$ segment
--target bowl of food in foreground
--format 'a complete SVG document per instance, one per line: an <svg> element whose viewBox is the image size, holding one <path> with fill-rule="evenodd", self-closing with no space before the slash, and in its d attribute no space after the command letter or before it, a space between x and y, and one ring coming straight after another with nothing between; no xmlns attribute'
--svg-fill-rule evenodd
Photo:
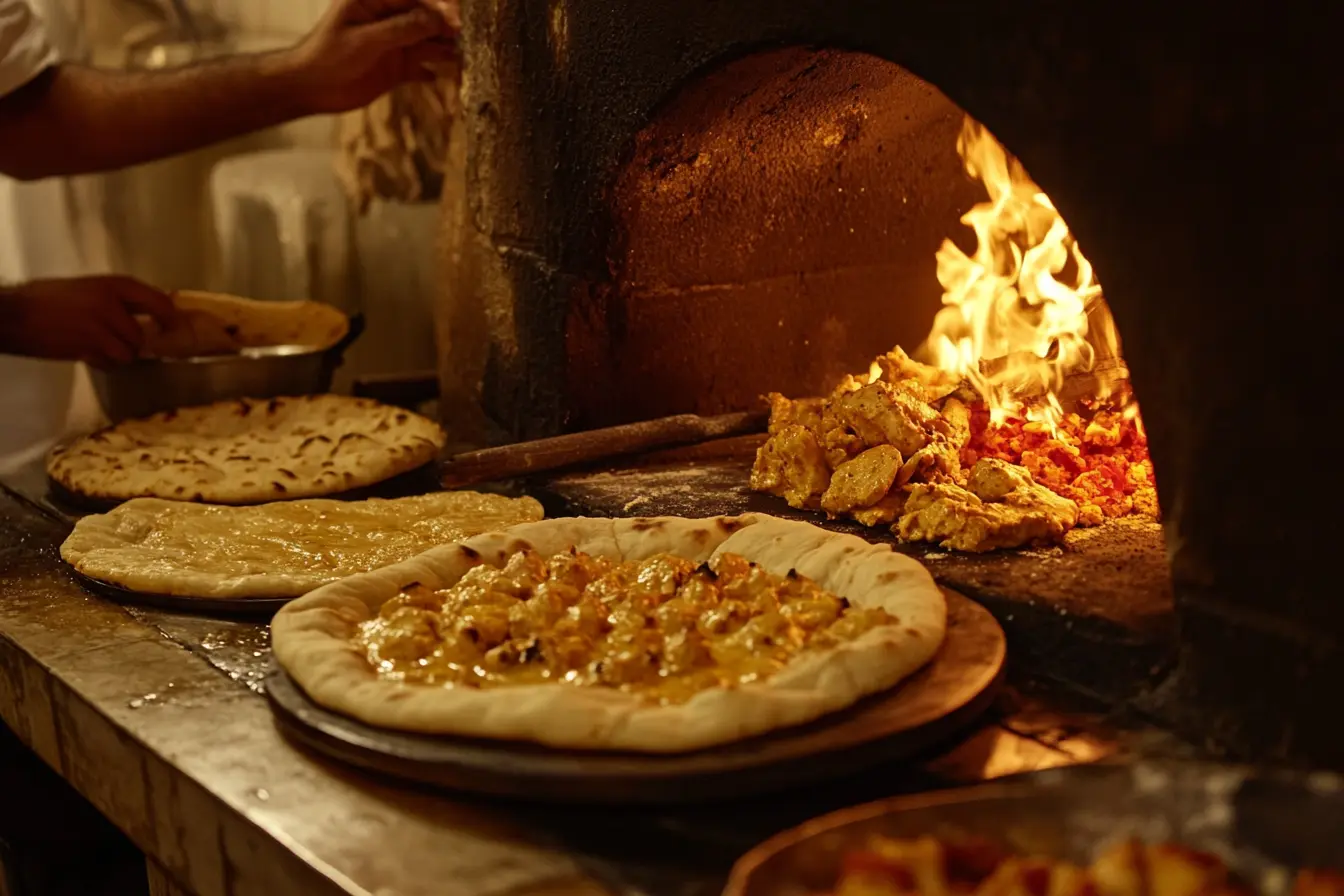
<svg viewBox="0 0 1344 896"><path fill-rule="evenodd" d="M1165 762L1081 767L1049 771L959 790L897 798L834 812L780 834L745 855L734 868L724 896L885 896L942 893L1029 896L1149 896L1246 893L1333 896L1344 893L1344 778L1326 774L1292 774L1210 764Z"/></svg>
<svg viewBox="0 0 1344 896"><path fill-rule="evenodd" d="M327 304L310 301L269 302L201 292L181 291L172 297L181 315L175 325L165 330L148 317L139 318L145 337L139 360L115 369L91 371L94 389L105 415L114 423L175 408L238 398L265 398L326 393L347 349L362 332L362 316L351 317Z"/></svg>

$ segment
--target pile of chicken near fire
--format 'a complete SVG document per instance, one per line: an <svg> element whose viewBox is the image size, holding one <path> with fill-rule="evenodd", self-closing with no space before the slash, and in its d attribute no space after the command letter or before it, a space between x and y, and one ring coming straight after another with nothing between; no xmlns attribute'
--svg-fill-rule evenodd
<svg viewBox="0 0 1344 896"><path fill-rule="evenodd" d="M984 551L1060 541L1070 529L1133 515L1156 517L1160 512L1139 409L1127 387L1115 328L1090 265L1050 200L986 130L968 119L957 145L969 173L983 182L990 197L962 217L976 234L977 247L969 256L949 240L936 256L944 306L917 361L898 348L875 360L866 376L847 376L827 397L794 399L770 394L769 440L759 449L751 476L752 489L783 497L792 507L850 518L870 527L889 526L901 541L929 542L960 551Z"/></svg>

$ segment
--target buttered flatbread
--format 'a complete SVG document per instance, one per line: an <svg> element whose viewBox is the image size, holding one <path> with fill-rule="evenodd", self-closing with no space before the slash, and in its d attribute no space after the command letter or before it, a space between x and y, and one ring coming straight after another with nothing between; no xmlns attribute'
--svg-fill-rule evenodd
<svg viewBox="0 0 1344 896"><path fill-rule="evenodd" d="M669 753L708 747L811 721L899 683L933 658L946 633L946 606L940 591L922 565L884 545L758 514L734 518L629 520L559 519L526 524L430 551L412 560L325 586L286 606L272 622L275 657L315 702L374 726L418 732L533 741L557 747Z"/></svg>
<svg viewBox="0 0 1344 896"><path fill-rule="evenodd" d="M195 504L148 498L131 500L106 514L83 517L61 547L61 557L83 575L142 593L207 598L294 598L332 581L413 558L428 549L485 532L542 519L544 511L536 501L463 491L445 492L392 500L340 501L313 499L246 507Z"/></svg>
<svg viewBox="0 0 1344 896"><path fill-rule="evenodd" d="M285 345L300 345L322 350L333 346L347 335L350 324L348 316L329 305L311 301L261 301L205 292L179 291L172 296L180 315L175 324L166 329L148 315L139 318L145 337L141 350L141 357L171 359L236 353L245 348Z"/></svg>
<svg viewBox="0 0 1344 896"><path fill-rule="evenodd" d="M147 497L221 504L249 504L330 495L368 486L433 461L446 439L439 425L414 413L368 400L332 395L318 395L264 400L245 399L176 410L124 422L57 447L48 458L47 471L52 480L74 494L90 499L116 501Z"/></svg>

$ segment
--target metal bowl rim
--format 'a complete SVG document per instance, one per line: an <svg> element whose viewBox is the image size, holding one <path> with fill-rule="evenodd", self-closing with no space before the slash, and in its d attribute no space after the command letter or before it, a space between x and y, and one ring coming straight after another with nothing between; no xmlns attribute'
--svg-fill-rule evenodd
<svg viewBox="0 0 1344 896"><path fill-rule="evenodd" d="M334 350L335 346L326 348L310 347L305 351L282 354L255 356L249 356L241 353L195 356L180 358L141 358L119 368L120 371L147 370L155 368L181 366L207 366L234 363L252 363L274 361L305 360L326 355ZM106 371L112 373L117 371Z"/></svg>
<svg viewBox="0 0 1344 896"><path fill-rule="evenodd" d="M826 832L883 816L944 806L1039 795L1042 790L1103 778L1108 775L1126 775L1131 778L1150 772L1157 774L1174 771L1196 774L1202 772L1226 782L1241 785L1253 780L1277 780L1301 784L1304 789L1344 794L1344 775L1327 772L1301 772L1261 769L1249 765L1190 760L1170 760L1127 763L1117 761L1044 770L974 785L922 793L899 795L843 808L815 817L772 836L742 855L733 866L722 896L744 896L759 868L773 857Z"/></svg>

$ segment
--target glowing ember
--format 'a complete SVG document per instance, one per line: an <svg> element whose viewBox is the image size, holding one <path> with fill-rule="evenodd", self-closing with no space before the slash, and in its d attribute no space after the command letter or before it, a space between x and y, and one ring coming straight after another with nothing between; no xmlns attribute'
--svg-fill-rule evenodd
<svg viewBox="0 0 1344 896"><path fill-rule="evenodd" d="M1066 413L1059 396L1067 377L1092 372L1099 359L1119 359L1118 336L1091 266L1052 203L1017 161L979 124L968 118L956 146L969 174L983 182L990 200L974 207L961 219L976 233L976 250L969 256L948 239L937 254L937 276L944 289L944 308L937 316L923 351L925 361L968 381L990 409L992 423L1005 423L1016 416L1043 423L1054 433ZM1109 397L1103 387L1091 390L1095 399Z"/></svg>

